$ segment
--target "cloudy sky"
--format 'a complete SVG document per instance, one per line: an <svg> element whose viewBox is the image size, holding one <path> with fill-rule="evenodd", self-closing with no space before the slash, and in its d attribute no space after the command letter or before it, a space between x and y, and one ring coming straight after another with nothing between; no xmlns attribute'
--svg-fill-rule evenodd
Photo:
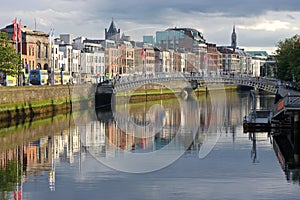
<svg viewBox="0 0 300 200"><path fill-rule="evenodd" d="M121 32L131 36L133 40L141 41L143 35L155 35L155 31L160 31L172 27L188 27L197 29L203 33L207 42L214 43L218 45L229 45L233 25L235 25L238 39L238 46L250 50L255 49L273 51L279 41L291 37L296 34L300 34L300 5L299 0L215 0L171 0L167 1L157 0L148 1L144 0L41 0L29 0L23 1L11 0L10 3L2 3L0 10L0 27L4 27L9 24L16 18L22 20L22 25L26 25L32 29L49 32L52 27L57 35L64 33L70 33L76 36L82 36L95 39L104 39L104 29L109 27L110 23L113 18L117 27L121 29Z"/></svg>

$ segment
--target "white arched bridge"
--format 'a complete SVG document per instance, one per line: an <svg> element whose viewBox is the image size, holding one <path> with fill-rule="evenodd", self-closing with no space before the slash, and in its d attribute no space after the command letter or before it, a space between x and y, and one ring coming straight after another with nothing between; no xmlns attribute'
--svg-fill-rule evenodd
<svg viewBox="0 0 300 200"><path fill-rule="evenodd" d="M176 85L176 87L181 88L192 87L190 88L197 89L198 85L203 86L201 85L216 84L234 84L243 86L247 86L262 90L274 94L278 94L278 85L279 81L275 79L257 77L237 76L239 77L229 76L217 76L213 77L193 76L184 76L180 74L173 74L168 76L146 77L139 76L137 77L123 77L116 81L114 85L114 92L120 92L130 90L141 87L141 86L151 84L158 84L167 85L169 84Z"/></svg>

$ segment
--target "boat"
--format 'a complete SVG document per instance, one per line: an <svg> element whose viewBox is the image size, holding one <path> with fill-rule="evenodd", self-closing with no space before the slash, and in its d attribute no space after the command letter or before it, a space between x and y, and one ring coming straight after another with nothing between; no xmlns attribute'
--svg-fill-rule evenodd
<svg viewBox="0 0 300 200"><path fill-rule="evenodd" d="M96 87L95 96L95 107L96 111L98 109L110 108L113 100L114 98L114 85L112 80L105 80L105 81L98 83Z"/></svg>
<svg viewBox="0 0 300 200"><path fill-rule="evenodd" d="M250 109L249 115L244 117L243 120L243 125L244 133L251 132L269 132L271 127L272 110L262 110L252 109L251 111Z"/></svg>

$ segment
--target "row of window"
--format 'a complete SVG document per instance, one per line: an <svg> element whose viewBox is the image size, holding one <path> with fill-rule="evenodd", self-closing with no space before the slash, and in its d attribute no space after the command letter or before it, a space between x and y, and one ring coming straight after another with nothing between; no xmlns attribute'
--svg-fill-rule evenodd
<svg viewBox="0 0 300 200"><path fill-rule="evenodd" d="M98 56L87 56L87 62L90 63L94 63L92 62L99 63L104 63L104 57Z"/></svg>
<svg viewBox="0 0 300 200"><path fill-rule="evenodd" d="M43 53L41 50L41 45L37 45L36 54L38 59L39 58L48 58L49 54L49 51L47 46L43 46ZM35 50L34 46L29 45L28 48L28 56L35 56Z"/></svg>
<svg viewBox="0 0 300 200"><path fill-rule="evenodd" d="M34 52L35 50L33 46L29 46L28 51L28 55L30 56L34 56L35 55Z"/></svg>

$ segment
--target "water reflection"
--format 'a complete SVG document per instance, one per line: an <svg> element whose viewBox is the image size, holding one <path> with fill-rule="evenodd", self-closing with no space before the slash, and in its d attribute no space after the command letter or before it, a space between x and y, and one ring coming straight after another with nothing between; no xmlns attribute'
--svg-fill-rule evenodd
<svg viewBox="0 0 300 200"><path fill-rule="evenodd" d="M296 183L299 184L300 182L300 167L299 162L298 155L297 151L299 150L297 144L298 146L299 141L296 140L293 131L284 134L280 134L273 136L274 140L273 146L275 153L282 168L282 169L285 173L286 178L288 182Z"/></svg>
<svg viewBox="0 0 300 200"><path fill-rule="evenodd" d="M18 126L1 129L0 145L0 179L1 199L11 199L12 194L7 191L13 191L14 199L22 199L22 187L24 182L28 181L28 178L32 176L39 176L47 172L48 176L49 190L55 190L55 161L60 162L67 162L71 164L74 162L74 154L79 152L80 146L78 130L74 125L69 114L66 115L60 115L50 119L40 120L24 124L22 128Z"/></svg>
<svg viewBox="0 0 300 200"><path fill-rule="evenodd" d="M277 127L272 130L272 133L268 132L262 133L258 133L252 132L248 134L249 139L252 143L251 157L254 163L259 162L258 158L257 143L258 140L263 140L268 141L273 147L276 156L281 167L285 174L286 180L289 182L300 184L300 165L298 157L300 148L299 131L300 129L294 125L294 128L289 127L293 124L284 124L283 122L283 126ZM267 95L258 95L256 101L256 105L252 105L251 108L255 107L259 109L267 109L273 107L273 103L274 97Z"/></svg>
<svg viewBox="0 0 300 200"><path fill-rule="evenodd" d="M120 105L115 112L109 111L94 112L88 110L70 115L60 115L51 119L35 121L22 127L12 127L5 129L1 129L0 140L0 179L1 199L12 199L14 195L25 197L27 191L27 199L38 199L31 196L35 191L34 187L29 187L38 179L41 183L38 188L45 192L41 187L46 185L48 191L53 191L58 199L62 197L58 190L59 187L68 191L72 191L67 184L73 185L79 178L80 189L90 190L91 182L95 182L95 191L99 190L97 186L100 181L120 175L109 170L103 171L103 164L112 168L124 171L131 171L143 169L158 169L162 166L170 165L177 159L182 158L184 163L193 170L181 171L175 170L174 174L186 174L186 177L198 177L202 180L208 178L217 181L220 175L227 177L223 172L227 166L235 162L240 164L231 169L233 173L225 180L230 182L233 175L244 180L243 166L249 166L253 163L258 164L263 160L262 140L269 150L271 140L268 134L245 135L241 130L242 118L247 113L251 106L251 99L248 94L232 92L226 92L226 99L219 97L215 102L205 96L201 96L182 103L178 99L152 102L145 104ZM290 167L285 168L288 180L299 180L299 173ZM268 164L262 162L263 170L254 172L260 173L271 170ZM159 159L148 162L145 158L149 159L155 152ZM91 171L91 163L96 162L93 167L97 171ZM36 177L46 177L47 181L39 179ZM215 149L213 156L209 153ZM157 171L159 177L164 176ZM210 173L203 175L202 171ZM278 157L278 150L274 149ZM213 168L213 173L208 170ZM129 165L127 160L131 159ZM213 175L218 173L220 167L219 175ZM264 105L269 104L264 101ZM123 162L125 157L127 162ZM229 159L232 163L227 163Z"/></svg>

